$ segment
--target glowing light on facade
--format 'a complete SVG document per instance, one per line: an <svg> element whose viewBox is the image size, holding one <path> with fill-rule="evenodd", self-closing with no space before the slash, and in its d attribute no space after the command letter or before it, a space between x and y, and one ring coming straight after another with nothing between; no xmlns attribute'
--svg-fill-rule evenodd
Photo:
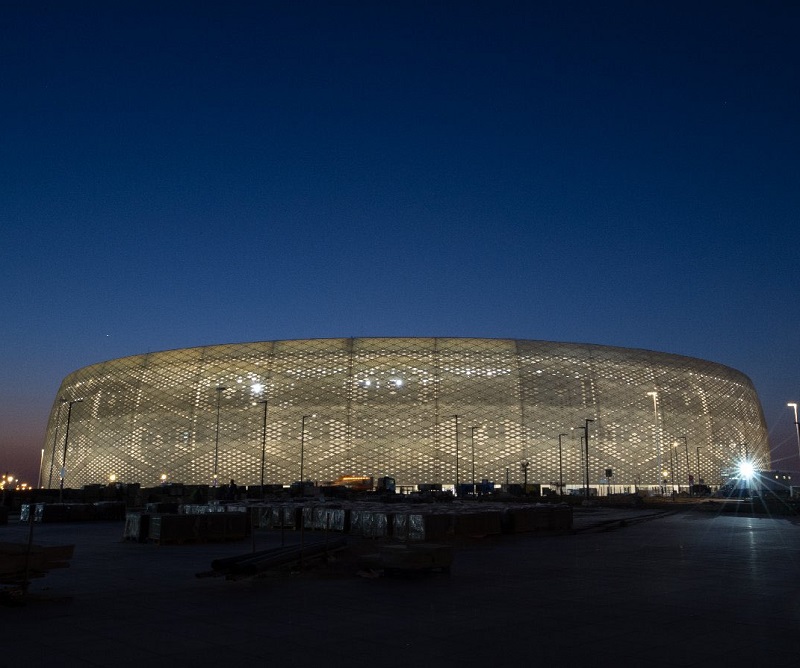
<svg viewBox="0 0 800 668"><path fill-rule="evenodd" d="M513 482L522 482L522 461L529 482L585 484L577 435L558 443L570 427L593 415L590 481L595 486L606 468L613 468L615 485L662 483L661 434L683 434L702 451L706 479L736 466L744 443L757 468L768 468L767 433L760 403L750 380L743 373L713 362L650 351L594 345L503 339L445 338L360 338L255 342L174 350L112 360L75 371L64 379L54 402L44 443L42 481L58 485L58 476L48 476L51 461L60 462L67 425L58 397L83 396L83 410L73 412L69 435L69 483L71 487L101 482L114 470L118 481L157 485L166 470L170 481L205 485L215 478L259 485L263 466L265 484L288 484L297 479L302 436L305 478L331 482L343 475L395 477L398 485L453 482L456 478L457 446L452 416L480 431L469 463L477 480L504 481L510 469ZM654 428L654 407L647 394L657 392L657 415ZM316 415L300 434L303 415ZM270 402L265 426L263 401Z"/></svg>

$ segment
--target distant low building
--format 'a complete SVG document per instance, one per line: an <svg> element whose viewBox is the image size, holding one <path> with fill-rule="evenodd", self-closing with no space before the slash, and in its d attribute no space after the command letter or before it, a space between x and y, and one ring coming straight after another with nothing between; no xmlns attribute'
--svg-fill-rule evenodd
<svg viewBox="0 0 800 668"><path fill-rule="evenodd" d="M786 471L772 470L750 470L748 466L745 470L733 471L720 488L719 493L723 496L772 496L787 498L795 495L792 482L792 473Z"/></svg>

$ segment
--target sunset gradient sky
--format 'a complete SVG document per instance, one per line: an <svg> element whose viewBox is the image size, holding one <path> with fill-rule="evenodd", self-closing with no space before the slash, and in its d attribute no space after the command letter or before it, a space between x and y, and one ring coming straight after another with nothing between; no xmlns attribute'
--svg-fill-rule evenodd
<svg viewBox="0 0 800 668"><path fill-rule="evenodd" d="M62 377L80 367L122 356L207 344L290 338L357 336L478 336L584 342L650 349L709 359L749 374L763 401L776 467L800 470L790 401L800 401L798 223L800 199L800 71L797 44L800 10L797 2L496 1L344 2L53 1L9 0L0 4L0 88L3 92L0 175L0 275L3 303L0 325L0 466L35 483L47 419Z"/></svg>

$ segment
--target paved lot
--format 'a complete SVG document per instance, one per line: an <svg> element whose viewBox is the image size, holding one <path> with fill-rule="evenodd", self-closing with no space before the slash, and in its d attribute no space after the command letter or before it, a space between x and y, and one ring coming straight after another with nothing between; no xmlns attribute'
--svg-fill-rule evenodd
<svg viewBox="0 0 800 668"><path fill-rule="evenodd" d="M796 665L800 650L800 527L794 519L684 512L662 515L644 511L578 511L575 533L556 536L532 535L499 537L457 546L451 574L409 578L367 578L356 575L357 562L345 554L329 568L241 581L194 577L215 559L252 550L251 540L241 543L161 546L122 541L122 523L48 524L34 526L36 544L76 544L71 566L34 581L25 607L0 607L0 666L28 666L259 665L268 660L291 666L424 665L487 666L523 662L533 665L607 665L621 661L653 667L736 665ZM14 523L0 527L0 541L25 540L27 527ZM263 531L254 536L257 549L280 544L280 534ZM377 545L358 543L352 551L370 551Z"/></svg>

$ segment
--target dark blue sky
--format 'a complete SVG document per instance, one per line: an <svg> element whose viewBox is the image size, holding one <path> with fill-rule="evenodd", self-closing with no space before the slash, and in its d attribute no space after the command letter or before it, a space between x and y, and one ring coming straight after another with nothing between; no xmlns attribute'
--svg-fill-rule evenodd
<svg viewBox="0 0 800 668"><path fill-rule="evenodd" d="M646 348L704 358L735 367L752 377L762 399L778 467L800 469L789 401L800 401L798 242L800 127L800 5L794 2L497 2L199 2L5 0L0 6L0 157L0 274L3 302L0 324L0 466L35 481L47 416L62 377L79 367L116 357L178 347L268 339L353 336L489 336L571 341Z"/></svg>

